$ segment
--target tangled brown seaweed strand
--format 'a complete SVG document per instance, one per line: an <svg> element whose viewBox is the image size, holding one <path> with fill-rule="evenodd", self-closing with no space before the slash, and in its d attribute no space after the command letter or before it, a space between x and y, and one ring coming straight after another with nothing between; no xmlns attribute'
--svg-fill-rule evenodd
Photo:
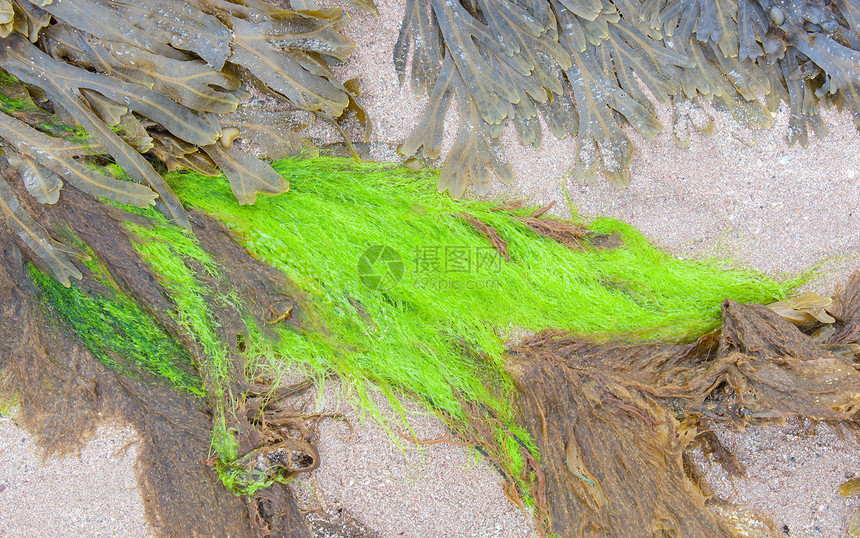
<svg viewBox="0 0 860 538"><path fill-rule="evenodd" d="M308 379L290 386L278 386L275 379L267 380L257 379L245 396L243 413L247 432L240 432L240 437L244 442L241 448L243 455L230 465L241 472L247 482L252 483L261 480L283 482L300 473L306 473L315 470L320 465L320 457L315 446L318 440L318 428L321 420L332 419L344 422L349 429L349 440L354 436L354 427L346 417L338 413L306 413L310 400L298 403L298 398L315 385Z"/></svg>
<svg viewBox="0 0 860 538"><path fill-rule="evenodd" d="M517 216L516 218L527 226L533 231L539 235L549 238L574 250L583 250L584 240L588 237L589 233L585 228L571 222L550 218L543 218L543 215L553 207L555 203L554 201L546 206L537 209L527 216Z"/></svg>
<svg viewBox="0 0 860 538"><path fill-rule="evenodd" d="M485 223L466 213L459 213L458 217L467 222L477 231L491 243L491 244L504 259L509 262L511 261L507 248L508 244L499 234L495 228Z"/></svg>
<svg viewBox="0 0 860 538"><path fill-rule="evenodd" d="M65 181L89 194L142 208L154 203L176 223L190 229L185 209L144 154L160 159L168 169L187 168L212 176L224 171L240 204L253 204L258 194L279 194L290 186L269 164L241 151L232 141L238 137L269 150L272 159L307 150L310 142L298 133L315 117L335 124L349 110L368 126L367 118L357 102L357 81L340 82L329 66L346 60L356 44L341 33L350 20L339 8L320 8L311 0L294 0L289 10L261 0L154 0L138 3L116 0L0 0L0 68L6 97L14 79L22 81L13 102L59 114L50 120L22 112L9 104L0 114L0 138L14 165L23 171L28 192L42 203L56 203ZM64 284L77 275L70 257L77 255L24 212L10 190L0 183L0 219L41 258ZM248 88L277 97L297 112L267 113L238 109L239 99L249 93ZM45 128L51 124L79 124L91 138L83 142L68 140ZM118 176L105 167L94 167L93 155L109 155L128 177ZM352 3L374 13L372 0L356 0Z"/></svg>
<svg viewBox="0 0 860 538"><path fill-rule="evenodd" d="M581 250L587 245L597 248L617 248L620 244L620 238L614 235L596 234L570 221L542 217L555 206L555 200L545 206L536 208L526 215L516 213L530 207L527 200L514 200L502 204L492 209L496 211L509 212L518 220L530 228L534 233L553 240L574 250ZM491 241L495 247L497 241L504 241L499 236L497 240L491 236L499 234L490 227L486 234L482 228L487 226L483 223L473 224L477 230ZM508 257L505 243L505 251L503 255L510 261Z"/></svg>
<svg viewBox="0 0 860 538"><path fill-rule="evenodd" d="M522 143L540 147L543 124L559 139L569 134L579 137L575 169L578 176L594 177L600 166L611 181L622 187L628 183L633 146L621 127L627 123L648 139L663 131L651 99L675 105L673 132L679 145L685 147L691 125L709 133L711 126L694 118L701 98L730 113L743 124L766 128L782 102L789 106L788 142L807 145L809 128L822 137L828 132L818 113L819 105L848 107L860 128L860 0L819 1L815 0L533 0L408 0L393 60L403 83L409 58L413 67L409 76L413 90L430 98L422 120L400 149L405 156L439 158L446 111L455 99L460 119L456 141L446 157L437 188L459 198L471 182L477 194L486 193L493 175L506 184L514 179L497 140L505 124L512 122Z"/></svg>
<svg viewBox="0 0 860 538"><path fill-rule="evenodd" d="M518 219L525 224L533 231L539 235L549 238L574 250L581 250L583 246L583 239L588 236L588 232L583 228L577 225L564 221L551 218L543 218L521 217Z"/></svg>
<svg viewBox="0 0 860 538"><path fill-rule="evenodd" d="M248 516L254 535L263 538L276 537L305 538L313 535L306 525L302 524L303 516L295 502L290 502L291 494L287 486L276 483L269 487L256 492L248 505Z"/></svg>

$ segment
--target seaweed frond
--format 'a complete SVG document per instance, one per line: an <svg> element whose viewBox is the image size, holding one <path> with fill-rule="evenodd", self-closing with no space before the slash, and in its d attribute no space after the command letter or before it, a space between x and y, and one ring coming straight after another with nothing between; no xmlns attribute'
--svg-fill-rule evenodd
<svg viewBox="0 0 860 538"><path fill-rule="evenodd" d="M663 131L652 101L680 103L683 110L689 110L688 102L704 98L745 125L768 129L781 102L788 103L790 114L788 141L806 145L810 128L820 137L828 133L818 114L819 104L848 106L860 128L860 6L856 0L822 3L809 1L735 0L535 0L512 2L500 0L409 0L393 60L403 83L410 55L412 63L410 81L415 92L427 92L430 98L419 126L399 149L406 156L436 158L440 154L445 115L455 95L460 121L457 138L445 161L437 188L459 198L470 182L479 196L486 192L493 176L508 185L513 176L497 141L504 125L512 121L522 144L541 146L541 117L555 136L578 135L575 169L578 176L594 177L600 167L614 184L626 186L634 146L621 127L630 125L648 139ZM676 113L675 138L681 147L687 145L690 125L684 112ZM697 125L705 134L710 133L710 122Z"/></svg>
<svg viewBox="0 0 860 538"><path fill-rule="evenodd" d="M184 209L159 172L185 168L210 176L225 173L239 202L253 204L258 193L277 194L287 191L290 184L266 162L241 150L232 140L241 138L270 150L269 158L280 158L314 149L311 143L298 132L317 118L333 122L350 110L367 123L353 83L337 80L329 65L345 61L356 44L341 33L350 18L338 8L319 9L311 0L296 2L293 10L260 1L198 0L190 2L168 0L134 3L117 0L15 0L0 2L0 67L3 77L0 135L11 163L22 172L28 193L41 203L56 203L65 181L91 195L142 208L153 203L175 223L191 229ZM2 189L5 220L16 231L50 246L59 244L21 216L27 211L10 189ZM291 109L281 113L243 112L238 105L250 89L274 96ZM106 160L120 166L122 174L112 173L102 166ZM353 2L364 10L376 11L372 1ZM64 284L75 273L61 270L56 275ZM72 134L55 127L63 124L71 126ZM55 260L48 266L60 268Z"/></svg>

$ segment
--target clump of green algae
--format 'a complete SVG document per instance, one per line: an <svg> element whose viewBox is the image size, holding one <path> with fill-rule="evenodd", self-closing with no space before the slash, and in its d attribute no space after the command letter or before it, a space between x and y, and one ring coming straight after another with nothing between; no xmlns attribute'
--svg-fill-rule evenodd
<svg viewBox="0 0 860 538"><path fill-rule="evenodd" d="M191 359L186 350L163 331L161 327L135 302L120 291L95 258L91 257L86 262L96 279L107 286L112 293L110 297L85 290L74 283L68 289L48 275L30 266L30 277L40 290L42 299L69 322L73 331L83 344L105 365L123 374L139 378L151 376L163 378L179 389L202 397L204 391L201 381L195 374Z"/></svg>
<svg viewBox="0 0 860 538"><path fill-rule="evenodd" d="M745 302L769 302L782 298L792 283L779 284L751 270L722 270L718 264L674 259L653 247L632 228L616 220L599 219L588 225L593 232L622 235L623 248L575 250L535 234L508 212L497 211L497 202L460 202L434 193L436 171L416 173L387 164L357 163L342 158L279 161L273 166L291 182L291 192L275 197L261 196L254 206L238 205L225 180L177 173L166 178L185 203L217 217L233 230L252 255L283 272L316 299L314 311L321 331L281 330L281 341L267 346L270 363L310 365L316 371L333 371L358 387L377 386L389 395L404 391L419 396L455 424L465 420L463 402L477 402L504 421L517 437L526 438L513 423L509 396L512 388L502 366L506 338L517 332L554 328L603 337L689 340L717 327L721 301L726 297ZM399 281L382 290L362 276L358 260L381 245L398 254L404 265ZM495 228L508 243L511 263L500 258L481 235L456 215L465 212ZM508 449L503 456L515 471L522 463L516 441L500 432ZM470 266L448 271L444 259L450 251L471 256Z"/></svg>
<svg viewBox="0 0 860 538"><path fill-rule="evenodd" d="M356 163L340 158L277 161L273 166L291 182L291 191L275 197L260 196L255 206L238 205L223 177L214 179L192 173L167 175L168 182L183 202L223 220L253 256L282 271L313 299L302 328L277 328L280 339L272 341L249 322L248 360L276 371L300 365L320 376L335 372L354 387L366 409L375 411L367 389L379 387L399 410L397 394L412 393L440 413L455 428L467 426L466 404L474 404L506 425L495 429L501 452L492 455L517 476L523 465L520 442L536 455L532 442L513 421L512 384L504 373L503 352L510 336L553 327L599 338L621 337L636 340L690 340L716 327L722 299L766 303L783 298L795 282L778 283L758 273L741 269L725 270L716 263L675 259L654 248L634 229L614 219L597 219L587 226L595 233L621 235L623 247L611 249L588 248L579 252L534 233L509 211L498 211L498 203L458 201L434 193L436 171L413 172L387 164ZM226 429L225 414L237 395L226 394L228 364L196 270L218 275L219 267L188 232L170 224L154 210L128 209L154 219L151 227L128 223L139 239L135 246L174 298L177 321L202 348L207 359L202 377L217 406L213 448L225 465L237 457L235 440ZM511 262L502 259L483 237L458 215L464 212L495 228L508 245ZM368 270L390 271L397 260L403 264L383 286L366 276ZM248 485L237 484L228 464L220 467L223 479L237 490L248 491ZM44 289L70 297L51 300L59 305L80 290L43 285ZM359 264L382 247L389 256L375 265ZM91 342L103 339L97 326L79 329ZM106 311L109 302L85 306L92 311Z"/></svg>
<svg viewBox="0 0 860 538"><path fill-rule="evenodd" d="M152 209L135 211L153 219L153 225L148 227L127 223L128 228L135 232L139 239L133 246L144 258L170 294L176 306L176 320L201 348L206 360L201 369L214 407L215 421L212 449L224 462L238 458L238 443L234 436L227 431L226 415L238 396L229 391L229 375L230 367L228 355L217 333L214 318L207 302L207 296L188 261L194 260L202 270L213 276L219 275L218 265L200 246L188 230L169 224L166 218Z"/></svg>

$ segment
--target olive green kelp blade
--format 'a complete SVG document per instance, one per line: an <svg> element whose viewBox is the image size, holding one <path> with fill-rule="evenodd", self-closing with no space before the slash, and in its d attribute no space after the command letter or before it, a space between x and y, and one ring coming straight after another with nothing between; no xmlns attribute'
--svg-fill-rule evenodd
<svg viewBox="0 0 860 538"><path fill-rule="evenodd" d="M85 165L75 158L82 154L93 153L94 150L83 145L48 136L6 114L0 114L0 137L26 156L25 181L32 177L35 182L40 175L44 179L38 182L51 181L50 174L39 173L40 169L63 178L76 187L89 194L110 199L117 202L141 207L145 207L153 203L157 197L156 193L146 186L120 179ZM51 191L51 187L46 185L38 190ZM44 203L53 203L46 199L39 199ZM59 186L55 187L59 196ZM38 158L38 163L32 160Z"/></svg>
<svg viewBox="0 0 860 538"><path fill-rule="evenodd" d="M79 254L69 247L58 242L50 237L44 227L37 223L21 203L6 180L0 176L0 217L8 230L18 236L28 248L32 250L34 254L44 261L55 275L60 283L67 287L70 285L70 278L80 279L82 275L70 260L69 256L75 257Z"/></svg>
<svg viewBox="0 0 860 538"><path fill-rule="evenodd" d="M13 34L5 39L0 50L0 67L23 81L41 87L54 103L64 108L81 124L90 136L94 137L125 171L134 179L150 187L157 193L168 209L171 217L184 226L188 225L182 205L161 177L141 155L114 133L82 99L79 91L83 88L90 89L155 120L173 125L173 132L192 143L213 143L220 134L220 130L169 99L144 87L86 71L52 59L19 35Z"/></svg>

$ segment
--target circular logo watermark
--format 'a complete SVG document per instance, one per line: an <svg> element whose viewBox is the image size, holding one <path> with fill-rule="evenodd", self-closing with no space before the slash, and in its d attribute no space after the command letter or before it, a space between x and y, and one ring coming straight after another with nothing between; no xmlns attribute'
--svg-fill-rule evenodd
<svg viewBox="0 0 860 538"><path fill-rule="evenodd" d="M393 287L402 279L404 272L404 264L400 255L396 250L384 245L374 245L367 248L359 258L357 266L358 277L364 286L371 290L378 291L385 291Z"/></svg>

